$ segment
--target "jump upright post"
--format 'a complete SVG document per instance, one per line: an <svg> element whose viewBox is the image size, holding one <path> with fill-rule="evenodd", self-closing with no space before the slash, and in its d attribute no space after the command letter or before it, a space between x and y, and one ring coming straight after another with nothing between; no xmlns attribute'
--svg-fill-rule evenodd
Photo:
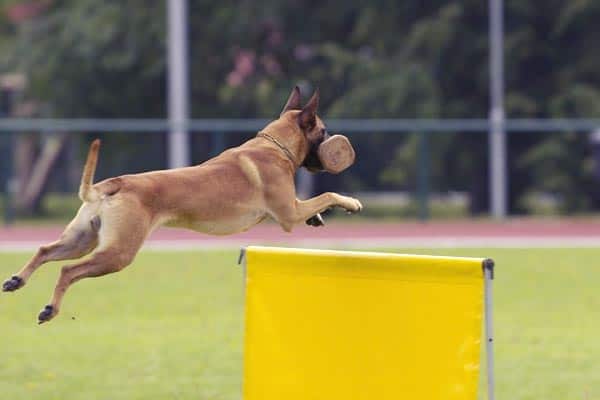
<svg viewBox="0 0 600 400"><path fill-rule="evenodd" d="M488 398L493 400L492 311L491 284L493 277L493 262L488 259L259 247L249 247L242 250L241 259L245 267L246 289L243 400L318 400L477 399L483 315L485 310Z"/></svg>

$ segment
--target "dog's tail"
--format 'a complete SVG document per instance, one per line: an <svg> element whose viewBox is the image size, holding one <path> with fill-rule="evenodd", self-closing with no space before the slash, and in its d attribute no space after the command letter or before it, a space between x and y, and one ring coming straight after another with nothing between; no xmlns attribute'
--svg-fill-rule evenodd
<svg viewBox="0 0 600 400"><path fill-rule="evenodd" d="M98 199L98 193L92 186L97 163L100 144L100 140L95 138L90 147L85 165L83 171L79 192L80 199L85 202L91 202Z"/></svg>

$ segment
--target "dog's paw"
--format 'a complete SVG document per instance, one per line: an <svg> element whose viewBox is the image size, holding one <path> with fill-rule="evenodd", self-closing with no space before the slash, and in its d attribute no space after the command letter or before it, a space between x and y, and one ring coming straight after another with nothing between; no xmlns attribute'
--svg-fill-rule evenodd
<svg viewBox="0 0 600 400"><path fill-rule="evenodd" d="M345 207L348 214L353 214L362 211L363 207L362 203L358 200L354 198L348 198L349 202L348 206L346 207Z"/></svg>
<svg viewBox="0 0 600 400"><path fill-rule="evenodd" d="M7 292L11 292L16 290L19 289L24 286L25 282L23 279L18 276L12 276L12 277L4 282L2 286L2 291Z"/></svg>
<svg viewBox="0 0 600 400"><path fill-rule="evenodd" d="M55 316L56 316L57 312L53 306L51 305L46 305L39 314L38 317L38 324L41 324L49 321Z"/></svg>
<svg viewBox="0 0 600 400"><path fill-rule="evenodd" d="M316 227L323 226L325 225L322 217L321 214L317 214L306 220L306 224L310 226Z"/></svg>

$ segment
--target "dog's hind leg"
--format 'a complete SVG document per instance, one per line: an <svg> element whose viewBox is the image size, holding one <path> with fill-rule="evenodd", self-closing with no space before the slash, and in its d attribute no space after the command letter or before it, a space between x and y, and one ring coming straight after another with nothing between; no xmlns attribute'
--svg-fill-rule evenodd
<svg viewBox="0 0 600 400"><path fill-rule="evenodd" d="M128 207L120 212L102 216L102 227L99 233L99 240L100 244L90 258L75 264L63 267L50 302L39 314L38 319L39 324L49 321L58 314L65 293L72 284L84 278L101 276L122 270L132 262L150 230L150 219L143 209L136 207Z"/></svg>
<svg viewBox="0 0 600 400"><path fill-rule="evenodd" d="M49 304L45 306L38 316L38 321L40 324L48 321L58 314L64 296L68 288L74 283L82 279L90 277L96 277L119 271L128 265L134 257L114 250L103 251L95 252L89 259L73 265L63 267L51 300Z"/></svg>
<svg viewBox="0 0 600 400"><path fill-rule="evenodd" d="M14 291L24 286L29 278L40 266L46 262L79 258L91 252L97 245L97 234L100 223L98 216L93 216L86 221L82 221L81 212L67 227L58 240L52 243L40 247L36 253L24 267L17 273L3 283L2 290L6 292Z"/></svg>
<svg viewBox="0 0 600 400"><path fill-rule="evenodd" d="M91 252L98 244L97 238L101 222L97 214L99 206L97 193L92 186L93 177L97 162L100 142L97 138L90 147L81 182L79 196L84 203L80 208L76 216L66 228L59 240L45 246L41 246L32 259L15 275L3 283L2 291L14 291L22 287L37 268L49 261L53 261L79 258Z"/></svg>

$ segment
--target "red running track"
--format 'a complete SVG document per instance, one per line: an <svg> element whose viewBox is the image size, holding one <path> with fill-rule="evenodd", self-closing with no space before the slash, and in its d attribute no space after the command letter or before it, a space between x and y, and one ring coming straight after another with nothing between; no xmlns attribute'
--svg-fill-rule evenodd
<svg viewBox="0 0 600 400"><path fill-rule="evenodd" d="M515 219L504 222L476 221L378 223L368 222L363 223L353 222L344 223L336 222L326 222L326 226L317 228L305 226L298 227L291 233L284 233L278 225L271 223L263 223L243 233L219 237L178 229L160 229L153 233L147 242L152 246L163 247L211 247L236 246L254 244L293 244L314 246L349 245L360 247L366 247L395 245L409 247L494 246L525 247L539 245L552 248L556 245L593 247L600 246L600 220L574 220L570 219L542 220ZM19 227L0 227L0 248L26 248L56 240L63 228L59 226L43 227Z"/></svg>

